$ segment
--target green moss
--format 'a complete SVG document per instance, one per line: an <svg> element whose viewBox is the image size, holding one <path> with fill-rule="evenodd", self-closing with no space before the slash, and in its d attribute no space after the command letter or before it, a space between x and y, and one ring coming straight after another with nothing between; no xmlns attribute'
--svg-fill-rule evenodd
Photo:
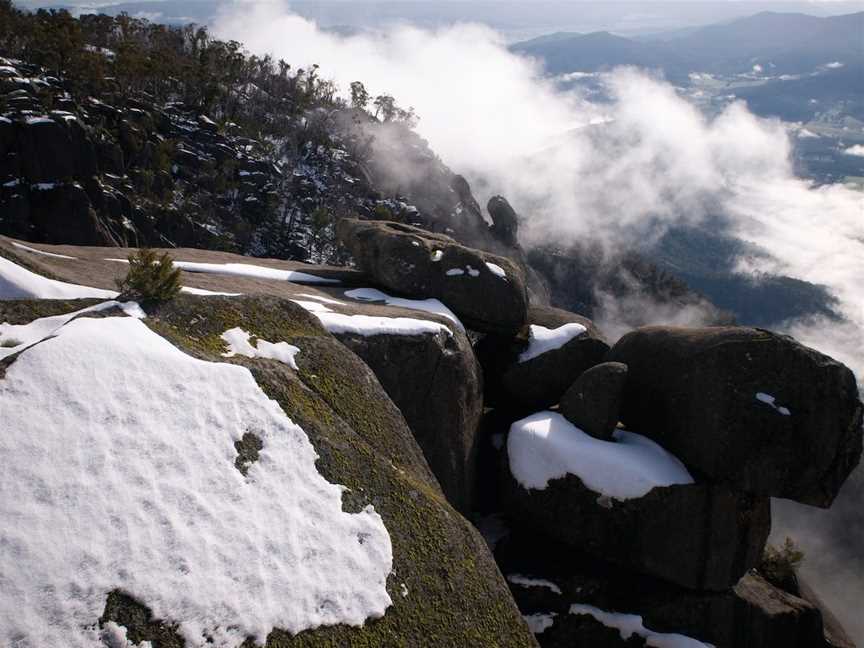
<svg viewBox="0 0 864 648"><path fill-rule="evenodd" d="M99 299L81 299L77 300L16 300L0 301L0 322L19 325L29 323L39 318L71 313L104 301Z"/></svg>

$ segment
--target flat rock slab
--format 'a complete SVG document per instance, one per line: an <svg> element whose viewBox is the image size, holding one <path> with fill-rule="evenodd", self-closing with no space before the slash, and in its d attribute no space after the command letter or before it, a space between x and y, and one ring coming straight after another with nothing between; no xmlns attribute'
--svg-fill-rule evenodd
<svg viewBox="0 0 864 648"><path fill-rule="evenodd" d="M626 334L612 349L606 359L625 363L629 368L621 416L625 425L655 439L693 469L736 490L789 499L828 508L842 485L860 460L862 449L862 407L853 373L842 364L785 336L760 329L737 327L688 328L648 327Z"/></svg>
<svg viewBox="0 0 864 648"><path fill-rule="evenodd" d="M362 221L354 219L342 219L337 226L338 237L354 257L358 267L382 287L406 296L417 298L436 298L453 310L468 327L482 332L515 333L526 322L527 296L524 273L517 265L508 259L464 246L449 237L407 225L386 221Z"/></svg>

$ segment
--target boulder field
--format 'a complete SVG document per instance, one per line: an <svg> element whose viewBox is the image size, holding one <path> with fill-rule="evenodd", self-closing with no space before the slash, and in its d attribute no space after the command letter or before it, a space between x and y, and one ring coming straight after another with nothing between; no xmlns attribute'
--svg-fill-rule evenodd
<svg viewBox="0 0 864 648"><path fill-rule="evenodd" d="M854 645L790 563L782 580L765 561L772 496L827 508L861 456L861 405L852 373L839 363L782 335L741 327L694 329L655 327L633 331L611 346L588 318L550 307L529 305L523 269L516 263L420 229L396 223L345 219L338 234L356 261L356 270L182 248L165 250L181 270L182 293L169 302L132 305L116 301L115 280L126 274L128 249L33 244L0 237L0 386L22 373L41 345L81 332L80 318L139 318L139 324L192 359L246 368L259 389L302 429L315 451L315 468L329 483L341 485L343 511L378 515L392 543L392 566L378 598L391 600L384 612L359 623L314 624L299 631L274 626L263 640L267 647L318 645L491 646L672 646L844 648ZM90 622L104 637L121 627L130 642L152 641L153 647L195 645L182 610L157 609L120 574L111 585L100 581L101 610ZM274 456L265 435L249 429L223 457L246 479L262 479ZM515 226L504 204L493 204L502 240ZM293 567L274 563L271 568L291 575ZM303 494L288 491L278 497L289 502ZM78 363L73 344L65 360ZM179 434L201 434L193 425Z"/></svg>

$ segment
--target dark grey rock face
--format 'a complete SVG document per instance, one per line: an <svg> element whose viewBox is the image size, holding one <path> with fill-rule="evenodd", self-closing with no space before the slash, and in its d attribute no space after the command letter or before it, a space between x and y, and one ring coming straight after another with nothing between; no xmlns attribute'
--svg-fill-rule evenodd
<svg viewBox="0 0 864 648"><path fill-rule="evenodd" d="M487 398L490 404L521 410L530 413L557 404L564 393L584 371L601 362L609 347L598 330L590 320L579 315L547 306L533 306L529 309L527 325L515 336L489 335L477 344L476 350L487 377ZM579 324L586 330L561 346L526 360L521 360L520 355L530 346L531 325L555 329L568 324Z"/></svg>
<svg viewBox="0 0 864 648"><path fill-rule="evenodd" d="M603 440L612 440L614 431L619 420L620 403L627 377L627 366L621 363L606 362L587 369L565 393L560 400L560 411L569 421L590 435Z"/></svg>
<svg viewBox="0 0 864 648"><path fill-rule="evenodd" d="M722 487L705 484L685 484L654 488L642 497L624 500L611 499L588 488L574 474L550 481L545 489L525 489L505 470L505 505L509 513L522 524L534 527L549 537L604 560L692 589L723 590L733 585L759 561L770 530L770 500L762 497L735 494Z"/></svg>
<svg viewBox="0 0 864 648"><path fill-rule="evenodd" d="M451 238L414 227L388 221L365 221L345 218L338 223L338 237L353 255L359 267L381 286L401 294L419 298L437 298L455 312L468 327L479 331L514 334L525 322L527 310L527 297L524 274L518 266L508 259L463 246Z"/></svg>
<svg viewBox="0 0 864 648"><path fill-rule="evenodd" d="M363 359L372 370L394 403L399 407L450 503L465 514L471 511L476 462L476 436L482 409L482 376L469 342L464 333L453 327L453 334L389 335L362 336L349 334L336 334L337 338ZM414 317L423 315L413 311L406 314Z"/></svg>
<svg viewBox="0 0 864 648"><path fill-rule="evenodd" d="M655 439L690 467L736 490L791 499L805 503L828 508L862 453L862 408L854 376L846 366L783 335L746 327L681 328L671 327L648 327L626 334L608 354L607 360L625 363L629 368L621 419L630 428Z"/></svg>

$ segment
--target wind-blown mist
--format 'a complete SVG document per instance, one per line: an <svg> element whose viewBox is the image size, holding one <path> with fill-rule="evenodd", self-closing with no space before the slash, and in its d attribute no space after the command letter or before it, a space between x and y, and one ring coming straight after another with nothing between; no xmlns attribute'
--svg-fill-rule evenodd
<svg viewBox="0 0 864 648"><path fill-rule="evenodd" d="M757 118L742 104L735 104L709 120L664 81L626 68L614 71L603 79L612 102L594 103L587 96L559 90L554 81L544 79L538 64L507 52L501 37L484 26L464 25L428 32L405 25L380 34L346 37L322 32L312 23L277 5L238 5L213 26L218 34L239 40L254 52L274 54L296 65L320 64L322 72L344 88L358 79L373 93L391 93L400 105L414 107L421 118L417 130L450 167L469 178L480 198L496 193L504 194L526 219L522 234L522 244L596 239L613 251L659 237L668 225L699 224L707 215L722 216L731 234L764 249L768 254L738 259L741 273L778 273L827 286L836 297L845 322L818 320L787 322L784 328L802 341L842 360L864 380L864 195L840 185L817 187L793 175L787 131L781 123ZM653 318L681 323L699 321L699 313L659 312ZM864 595L860 573L849 587ZM849 626L855 623L855 614L842 615ZM648 304L636 304L636 310L651 310ZM621 313L607 312L607 320Z"/></svg>
<svg viewBox="0 0 864 648"><path fill-rule="evenodd" d="M616 250L660 236L668 225L698 222L708 214L724 214L734 234L769 251L770 255L740 260L742 272L777 272L830 287L847 322L789 322L786 328L805 342L830 353L864 375L864 218L861 193L842 186L816 188L793 175L787 131L780 122L756 118L741 104L735 104L710 121L665 82L628 69L618 69L604 78L613 102L597 104L574 92L560 92L554 82L543 78L538 64L508 52L500 35L481 25L459 25L431 32L405 25L379 34L344 37L323 31L278 4L239 4L215 23L215 32L240 40L254 52L269 53L298 65L317 64L343 88L360 79L372 93L392 93L400 104L413 106L421 117L418 130L447 164L470 179L478 194L503 193L526 218L522 243L598 238Z"/></svg>

